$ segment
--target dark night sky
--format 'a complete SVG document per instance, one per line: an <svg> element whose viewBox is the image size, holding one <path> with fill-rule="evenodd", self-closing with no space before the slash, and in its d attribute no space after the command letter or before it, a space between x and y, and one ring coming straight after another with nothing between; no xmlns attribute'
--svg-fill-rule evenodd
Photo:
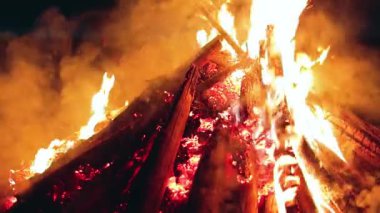
<svg viewBox="0 0 380 213"><path fill-rule="evenodd" d="M31 29L36 19L40 16L42 12L51 7L55 7L59 8L61 12L67 16L74 16L79 14L85 11L96 9L110 8L115 4L115 0L5 0L0 2L0 31L10 31L16 33L22 33L27 31Z"/></svg>
<svg viewBox="0 0 380 213"><path fill-rule="evenodd" d="M67 16L74 16L90 10L97 9L110 8L115 4L116 0L33 0L5 0L0 3L0 31L10 31L14 33L20 34L28 31L32 28L35 21L41 13L50 7L58 7L63 14ZM327 5L328 8L333 16L342 17L341 22L349 27L350 27L350 22L354 19L359 19L363 26L356 30L357 31L356 36L359 42L367 45L380 47L380 1L376 0L320 0L316 1L312 4L318 4Z"/></svg>

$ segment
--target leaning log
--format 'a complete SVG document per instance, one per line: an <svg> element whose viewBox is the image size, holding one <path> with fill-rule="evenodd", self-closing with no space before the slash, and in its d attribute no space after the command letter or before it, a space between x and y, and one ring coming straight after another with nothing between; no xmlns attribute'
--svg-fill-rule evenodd
<svg viewBox="0 0 380 213"><path fill-rule="evenodd" d="M107 195L114 195L123 189L124 184L128 182L128 179L133 178L134 173L143 163L146 154L149 153L149 145L153 141L149 139L156 135L159 128L168 117L171 111L170 103L165 102L165 95L163 91L175 91L176 86L163 81L163 85L153 86L150 91L143 95L132 103L128 108L117 117L102 131L83 143L75 149L70 151L59 159L46 171L42 175L38 175L29 180L31 185L29 189L16 195L18 201L11 210L14 212L61 212L64 208L75 209L89 207L88 210L102 203L100 210L108 210L114 203L113 196L107 197ZM87 199L75 199L84 197ZM84 202L78 203L79 200Z"/></svg>
<svg viewBox="0 0 380 213"><path fill-rule="evenodd" d="M60 158L46 171L42 175L38 175L29 180L31 187L27 190L16 195L18 202L13 206L12 211L16 212L28 210L36 212L41 211L48 212L81 210L112 211L118 208L120 199L129 189L149 154L153 144L161 134L161 130L171 117L173 121L172 101L168 100L167 93L178 93L179 83L183 77L177 79L163 80L158 83L152 82L151 88L134 102L123 112L112 121L106 128ZM208 59L208 55L216 49L220 48L220 39L217 38L204 48L194 64L203 65ZM177 111L177 117L187 118L188 113ZM174 121L170 128L175 130L178 123ZM182 95L186 100L190 96ZM177 139L181 133L177 130ZM193 77L195 72L189 72ZM191 85L196 85L193 80ZM171 138L168 134L167 141ZM177 101L181 102L181 97ZM190 77L189 79L196 80Z"/></svg>
<svg viewBox="0 0 380 213"><path fill-rule="evenodd" d="M131 199L128 206L128 211L133 212L153 213L158 212L166 189L168 180L171 174L180 144L181 139L184 133L190 110L192 104L195 96L195 92L200 78L200 69L209 58L214 51L219 51L221 46L220 39L217 38L209 44L194 62L191 69L188 74L188 78L184 84L183 89L171 118L165 130L163 137L156 143L150 156L149 161L142 172L138 181L132 190L131 195Z"/></svg>
<svg viewBox="0 0 380 213"><path fill-rule="evenodd" d="M200 162L199 167L195 176L190 194L187 208L187 212L245 212L249 213L258 211L257 202L257 175L255 171L256 158L255 153L252 147L241 143L239 136L230 132L230 129L219 129L215 134ZM240 156L244 162L240 162L232 156L238 153L246 153ZM246 174L239 174L239 165Z"/></svg>

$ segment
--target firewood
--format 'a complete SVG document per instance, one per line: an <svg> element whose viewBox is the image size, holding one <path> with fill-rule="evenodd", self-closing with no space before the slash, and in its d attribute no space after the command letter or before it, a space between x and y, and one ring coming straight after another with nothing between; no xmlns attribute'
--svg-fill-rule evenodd
<svg viewBox="0 0 380 213"><path fill-rule="evenodd" d="M143 159L140 161L133 159L139 155L144 155L148 152L149 136L153 137L161 123L170 114L170 103L165 103L164 98L163 91L173 91L173 86L166 83L158 87L161 89L154 88L136 100L123 112L115 119L104 130L85 141L77 148L68 152L54 163L45 173L36 176L30 179L31 187L26 191L16 195L18 201L15 205L12 211L51 212L61 211L64 206L71 206L75 208L82 206L90 206L97 202L103 197L103 202L108 204L109 201L105 195L112 195L123 189L124 184L132 177L134 172L143 163ZM84 181L80 180L75 176L79 168L88 166L89 169L94 169L94 174L99 174L90 181ZM80 197L75 194L83 195L82 203L70 203L76 200L64 199L72 197L76 199ZM126 167L132 162L132 166ZM119 177L117 173L123 173Z"/></svg>
<svg viewBox="0 0 380 213"><path fill-rule="evenodd" d="M266 213L276 213L278 212L277 207L275 196L274 194L272 194L268 195L265 199L265 204L263 212Z"/></svg>
<svg viewBox="0 0 380 213"><path fill-rule="evenodd" d="M203 14L207 19L210 23L220 34L234 50L238 55L242 57L246 57L247 54L243 51L240 47L223 28L210 14L210 11L205 7L201 7L201 10Z"/></svg>
<svg viewBox="0 0 380 213"><path fill-rule="evenodd" d="M246 111L247 114L251 117L255 117L254 110L255 106L257 108L264 109L265 107L266 95L266 90L264 86L263 85L261 75L261 70L259 64L255 63L251 70L247 72L245 76L243 77L241 89L241 101L242 105Z"/></svg>
<svg viewBox="0 0 380 213"><path fill-rule="evenodd" d="M185 128L190 111L191 105L194 99L195 92L200 76L199 69L208 59L213 52L221 48L219 37L205 46L204 50L194 62L188 73L188 78L183 87L182 93L179 98L177 105L165 130L164 136L154 147L148 163L144 168L144 172L142 172L139 180L132 190L131 200L129 203L128 210L132 212L142 212L151 213L158 212L160 207L161 202L164 195L168 180L169 179Z"/></svg>
<svg viewBox="0 0 380 213"><path fill-rule="evenodd" d="M237 135L230 132L232 130L226 129L219 129L214 136L200 162L189 197L187 212L258 212L257 201L257 184L256 186L257 175L255 171L256 158L255 153L252 147L246 147L246 145L241 144ZM235 167L240 163L234 160L233 153L247 153L244 160L248 163L242 167L247 170L247 175L251 177L246 177L239 181L237 178L240 175Z"/></svg>
<svg viewBox="0 0 380 213"><path fill-rule="evenodd" d="M341 110L340 115L329 116L328 118L335 128L340 131L339 139L346 139L345 143L350 143L355 146L354 150L355 156L353 163L355 163L357 168L365 168L369 171L379 169L380 167L380 129L379 129L364 121L349 111L347 110Z"/></svg>
<svg viewBox="0 0 380 213"><path fill-rule="evenodd" d="M297 174L300 178L300 183L296 197L297 205L300 210L300 212L305 213L313 213L317 212L317 210L311 197L311 193L308 188L306 184L305 179L299 169L297 172Z"/></svg>

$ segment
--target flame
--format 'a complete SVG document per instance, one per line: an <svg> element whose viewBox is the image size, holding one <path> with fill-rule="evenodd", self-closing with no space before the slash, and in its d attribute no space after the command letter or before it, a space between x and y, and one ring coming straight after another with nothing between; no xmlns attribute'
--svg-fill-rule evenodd
<svg viewBox="0 0 380 213"><path fill-rule="evenodd" d="M280 183L280 179L284 171L283 171L281 167L297 164L297 162L295 158L291 157L288 155L282 155L275 163L275 165L273 169L274 173L274 187L275 195L278 211L280 213L286 213L286 203L291 201L295 199L296 195L296 188L294 187L291 188L286 190L283 190L281 185Z"/></svg>
<svg viewBox="0 0 380 213"><path fill-rule="evenodd" d="M345 160L337 141L333 133L332 127L328 120L325 118L323 110L317 105L310 107L307 103L307 99L310 91L313 85L313 66L317 64L322 64L328 55L329 47L323 50L319 58L313 61L309 56L303 53L297 55L295 60L295 42L294 38L299 22L299 17L307 5L307 0L296 0L292 1L276 0L257 0L252 2L251 13L251 27L247 43L248 49L248 55L252 58L260 60L262 70L263 84L269 86L267 98L267 106L270 110L274 110L279 104L285 100L294 122L294 131L299 141L304 138L314 152L319 152L318 144L322 144L333 152L343 161ZM300 155L296 153L296 157L299 165L302 171L314 201L318 209L330 209L326 203L326 198L321 191L319 182L307 170ZM283 172L278 168L287 163L280 157L276 162L274 170L274 184L279 212L286 212L284 193L279 182L279 178ZM270 57L278 57L281 61L281 66L282 74L275 74L275 69L280 69L270 64ZM298 141L290 141L293 151L296 152ZM275 121L271 121L273 130L275 128ZM262 48L265 48L265 54L262 53ZM272 130L273 135L277 133ZM273 136L278 140L276 135Z"/></svg>
<svg viewBox="0 0 380 213"><path fill-rule="evenodd" d="M228 7L227 3L223 3L218 13L218 20L221 26L229 35L235 42L235 43L239 43L237 41L235 25L234 24L234 16L228 11ZM224 40L222 42L222 50L229 52L234 59L237 55L233 48Z"/></svg>
<svg viewBox="0 0 380 213"><path fill-rule="evenodd" d="M98 123L107 119L106 116L106 108L108 104L108 100L109 94L114 84L115 78L114 76L108 77L107 73L106 72L103 76L103 80L102 85L100 91L93 96L91 108L92 108L92 113L93 113L88 122L86 126L83 126L80 130L79 136L78 139L87 139L92 136L95 132L95 127Z"/></svg>
<svg viewBox="0 0 380 213"><path fill-rule="evenodd" d="M226 3L222 4L217 14L217 19L219 23L221 28L228 34L237 45L238 43L237 36L237 32L235 26L235 19L234 17L228 9L229 0ZM203 47L205 45L214 38L215 38L218 33L218 31L214 28L212 28L210 32L204 29L198 30L196 34L196 39L198 43L199 47ZM226 40L222 40L222 50L227 52L234 58L238 57L235 51Z"/></svg>
<svg viewBox="0 0 380 213"><path fill-rule="evenodd" d="M42 148L38 151L32 164L30 167L30 171L31 175L33 175L37 173L39 174L43 173L46 169L50 167L50 166L54 160L58 155L66 152L73 147L75 142L70 140L64 140L54 139L50 144L48 148Z"/></svg>
<svg viewBox="0 0 380 213"><path fill-rule="evenodd" d="M198 30L196 34L196 39L199 47L203 47L204 46L214 38L215 38L217 34L217 30L214 28L212 28L210 32L204 29Z"/></svg>
<svg viewBox="0 0 380 213"><path fill-rule="evenodd" d="M251 25L246 43L246 50L249 57L259 62L261 69L262 82L267 88L266 109L251 109L260 112L264 111L275 112L281 103L286 103L292 120L291 128L296 137L288 138L285 143L295 154L296 160L304 176L318 210L327 209L331 210L327 203L328 198L324 194L318 181L307 169L298 149L299 144L305 139L309 146L318 155L320 151L319 146L322 145L330 150L340 159L345 162L345 159L340 149L331 124L326 118L325 113L321 107L316 104L309 104L307 99L313 86L313 67L322 64L326 60L330 47L317 49L320 55L317 59L313 60L305 53L295 53L295 36L299 23L299 17L308 4L308 0L254 0L251 5L250 21ZM290 162L281 156L276 161L274 172L274 185L280 213L285 211L285 204L295 193L294 189L283 191L279 182L279 178L283 174L281 168ZM227 8L227 3L223 3L218 13L218 21L222 27L238 45L234 24L234 18ZM271 136L279 147L280 142L276 132L276 120L278 116L269 118ZM202 31L197 36L199 43L204 44L208 39L207 34ZM223 40L223 49L228 51L232 56L236 57L235 51ZM273 57L281 61L280 65L273 62ZM237 81L232 84L237 85Z"/></svg>
<svg viewBox="0 0 380 213"><path fill-rule="evenodd" d="M83 126L80 130L80 132L77 138L79 140L66 140L54 139L47 148L41 148L37 153L32 163L28 170L26 177L27 179L32 177L36 174L40 174L50 167L53 161L60 155L65 153L76 145L80 141L88 138L92 136L95 132L95 128L98 123L107 120L106 112L106 108L108 103L108 97L111 90L115 80L115 78L112 74L109 78L107 72L103 76L103 80L100 91L93 96L92 101L92 115L89 120L86 126ZM128 102L125 103L128 105Z"/></svg>

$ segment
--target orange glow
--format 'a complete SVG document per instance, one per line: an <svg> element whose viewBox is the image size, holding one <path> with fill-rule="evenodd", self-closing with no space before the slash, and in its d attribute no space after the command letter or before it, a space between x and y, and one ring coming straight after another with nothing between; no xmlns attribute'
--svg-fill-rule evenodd
<svg viewBox="0 0 380 213"><path fill-rule="evenodd" d="M37 153L27 172L26 179L33 177L36 174L40 174L50 167L54 160L59 156L65 153L69 150L76 146L79 142L92 136L95 132L95 128L98 123L107 120L106 112L106 108L108 103L108 97L111 90L113 86L115 78L112 74L109 78L107 72L103 76L103 80L100 91L93 96L92 103L92 115L89 120L87 125L82 127L78 136L77 135L77 140L66 140L54 139L47 148L41 148ZM115 112L111 113L111 117L115 116L119 112ZM126 102L126 106L129 104Z"/></svg>

